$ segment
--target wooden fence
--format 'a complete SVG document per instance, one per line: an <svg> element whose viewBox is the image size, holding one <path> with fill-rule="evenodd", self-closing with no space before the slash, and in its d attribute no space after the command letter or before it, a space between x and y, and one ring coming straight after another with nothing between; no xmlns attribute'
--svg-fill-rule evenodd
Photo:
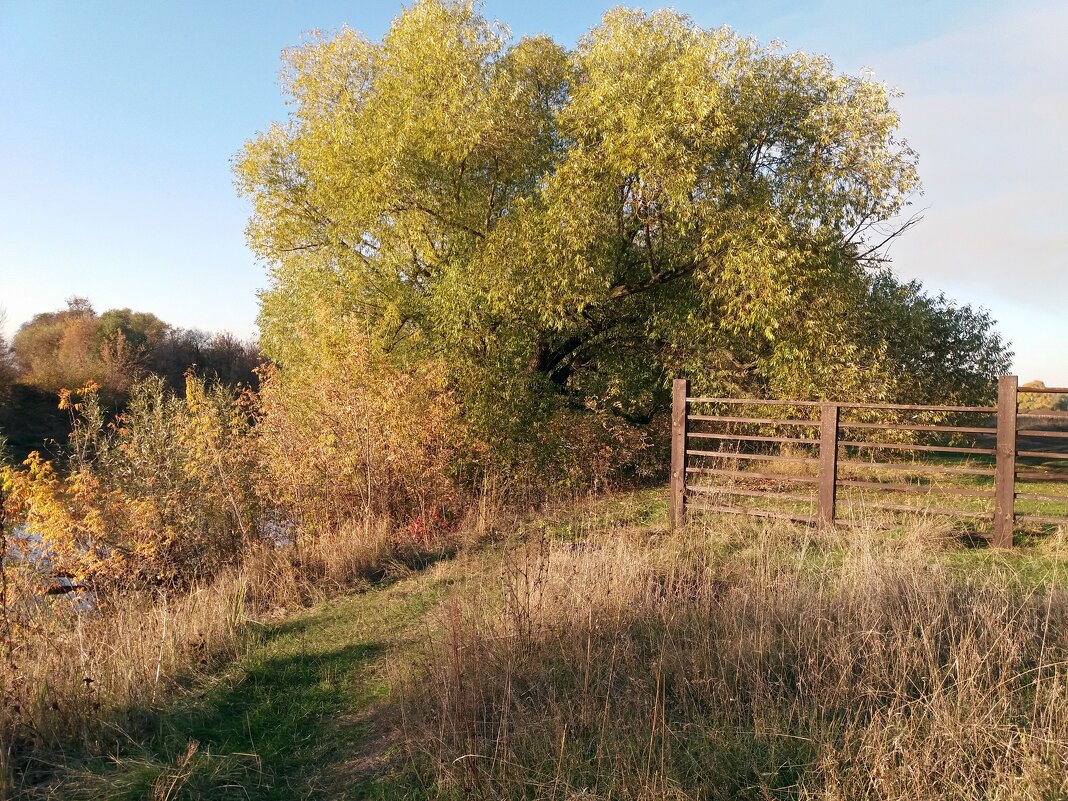
<svg viewBox="0 0 1068 801"><path fill-rule="evenodd" d="M1020 387L1016 375L999 379L997 406L938 406L874 403L843 403L743 398L690 397L687 379L673 381L671 504L672 525L683 525L690 510L744 514L796 520L822 526L860 522L840 512L842 492L858 492L868 496L854 504L858 509L943 515L969 522L973 535L989 538L996 547L1011 547L1017 523L1068 525L1068 514L1038 514L1018 511L1018 502L1068 505L1068 494L1025 491L1031 483L1068 482L1068 412L1019 410L1019 393L1068 393L1068 389ZM918 504L885 502L884 493L922 498ZM945 507L942 498L957 498L957 507ZM905 477L896 481L877 480L885 475ZM810 494L800 494L795 485L808 486Z"/></svg>

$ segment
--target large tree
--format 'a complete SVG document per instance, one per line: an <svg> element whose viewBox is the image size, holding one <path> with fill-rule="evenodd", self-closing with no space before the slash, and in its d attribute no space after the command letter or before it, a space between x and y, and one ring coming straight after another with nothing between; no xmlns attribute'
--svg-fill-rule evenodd
<svg viewBox="0 0 1068 801"><path fill-rule="evenodd" d="M347 29L286 52L283 75L293 114L248 142L236 165L237 185L254 203L248 241L269 266L272 286L262 295L261 329L266 352L286 369L310 358L324 329L357 327L400 364L441 357L470 415L501 431L564 403L608 409L631 419L647 419L663 400L667 376L686 372L705 384L815 394L843 387L843 370L888 398L901 390L900 365L888 336L910 299L875 314L869 302L886 283L881 249L918 186L915 153L895 135L898 119L886 87L868 78L838 74L826 58L762 46L725 28L706 31L678 13L613 10L569 52L543 36L509 42L505 30L482 17L472 3L423 0L405 10L379 43ZM971 314L987 338L990 322Z"/></svg>
<svg viewBox="0 0 1068 801"><path fill-rule="evenodd" d="M7 402L8 396L16 375L14 359L14 354L7 340L5 331L6 321L6 311L0 306L0 409Z"/></svg>

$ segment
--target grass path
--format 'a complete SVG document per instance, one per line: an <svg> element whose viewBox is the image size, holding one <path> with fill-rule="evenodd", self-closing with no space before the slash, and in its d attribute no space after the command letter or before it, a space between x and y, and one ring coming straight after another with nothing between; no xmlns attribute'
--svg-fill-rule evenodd
<svg viewBox="0 0 1068 801"><path fill-rule="evenodd" d="M467 582L496 571L509 546L489 546L464 552L453 561L441 562L388 586L338 598L284 620L256 626L245 656L187 691L118 758L94 761L64 773L49 793L34 793L33 798L173 801L194 799L264 801L367 799L422 800L433 796L394 744L390 681L410 665L434 620L433 611ZM667 510L661 490L624 494L533 519L516 532L512 545L545 536L550 540L581 541L595 532L616 532L665 544ZM998 573L1008 582L1037 587L1068 582L1060 540L1004 553L981 548L934 550L931 555L963 573ZM801 559L812 559L814 568L835 562L837 544L804 549ZM726 549L747 547L744 537Z"/></svg>
<svg viewBox="0 0 1068 801"><path fill-rule="evenodd" d="M390 691L386 665L425 631L424 617L450 593L459 566L443 563L386 588L337 599L285 621L259 627L247 656L189 695L163 716L145 745L131 746L131 753L108 763L98 762L69 776L51 797L107 799L221 799L261 800L399 798L400 794L382 785L381 775L389 760L388 721L379 720L381 702Z"/></svg>

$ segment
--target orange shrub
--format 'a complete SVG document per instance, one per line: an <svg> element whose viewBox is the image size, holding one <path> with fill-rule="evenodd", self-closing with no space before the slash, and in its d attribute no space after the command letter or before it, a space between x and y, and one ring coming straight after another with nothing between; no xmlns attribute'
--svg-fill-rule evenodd
<svg viewBox="0 0 1068 801"><path fill-rule="evenodd" d="M403 523L435 514L446 519L459 508L459 473L464 451L464 431L456 402L446 387L442 365L428 361L415 368L398 368L361 333L349 331L321 337L302 364L262 369L257 430L265 495L290 518L312 533L334 529L350 521L384 518Z"/></svg>

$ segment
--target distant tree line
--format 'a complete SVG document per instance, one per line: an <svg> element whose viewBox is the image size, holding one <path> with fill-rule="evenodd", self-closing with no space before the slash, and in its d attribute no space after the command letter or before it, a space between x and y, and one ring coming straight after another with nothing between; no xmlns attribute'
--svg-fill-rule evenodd
<svg viewBox="0 0 1068 801"><path fill-rule="evenodd" d="M260 355L257 345L226 332L214 334L170 325L152 313L115 308L98 314L88 299L73 296L63 309L38 314L19 328L10 343L0 334L0 435L7 437L10 450L18 457L50 440L65 441L69 419L56 408L56 393L95 384L104 402L114 410L124 406L135 383L152 375L160 377L173 392L184 392L186 372L190 370L225 385L255 385Z"/></svg>

